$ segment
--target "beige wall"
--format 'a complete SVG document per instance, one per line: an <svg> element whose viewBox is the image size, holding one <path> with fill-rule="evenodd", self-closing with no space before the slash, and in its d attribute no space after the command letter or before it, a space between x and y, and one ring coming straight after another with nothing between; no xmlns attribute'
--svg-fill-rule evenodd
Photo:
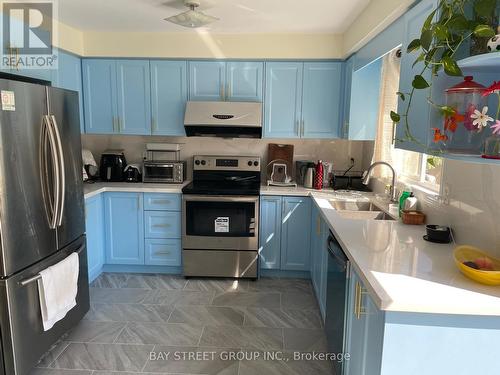
<svg viewBox="0 0 500 375"><path fill-rule="evenodd" d="M342 40L340 36L329 34L212 34L193 31L188 33L150 33L84 32L84 56L148 57L181 58L298 58L304 59L311 58L342 58Z"/></svg>
<svg viewBox="0 0 500 375"><path fill-rule="evenodd" d="M58 30L58 40L56 40L54 44L58 47L81 56L84 55L84 37L83 32L76 29L60 22L57 24Z"/></svg>
<svg viewBox="0 0 500 375"><path fill-rule="evenodd" d="M405 13L406 11L416 0L372 0L366 8L356 20L343 35L343 46L342 48L344 56L346 57L360 49L365 44L388 26L395 20Z"/></svg>

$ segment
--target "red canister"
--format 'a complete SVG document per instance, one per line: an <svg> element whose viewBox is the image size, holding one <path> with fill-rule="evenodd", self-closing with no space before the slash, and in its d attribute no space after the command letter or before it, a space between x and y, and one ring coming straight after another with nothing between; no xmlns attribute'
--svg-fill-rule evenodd
<svg viewBox="0 0 500 375"><path fill-rule="evenodd" d="M317 190L321 190L323 186L323 176L324 170L323 164L321 160L318 160L318 161L315 167L315 173L314 184L314 188Z"/></svg>

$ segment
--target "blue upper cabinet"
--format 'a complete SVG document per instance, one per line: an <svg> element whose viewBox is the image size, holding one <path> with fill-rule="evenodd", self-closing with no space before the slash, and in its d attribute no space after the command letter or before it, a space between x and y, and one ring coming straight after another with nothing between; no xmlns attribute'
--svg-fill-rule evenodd
<svg viewBox="0 0 500 375"><path fill-rule="evenodd" d="M111 264L144 264L144 226L143 203L143 193L119 193L105 193L104 198L105 231L106 235L106 263Z"/></svg>
<svg viewBox="0 0 500 375"><path fill-rule="evenodd" d="M411 133L419 142L400 141L406 139L406 128L404 122L404 115L407 109L408 101L399 100L398 105L398 113L401 113L402 122L396 126L396 147L412 151L425 152L430 132L429 122L430 120L430 106L427 99L430 95L429 89L425 90L416 90L412 100L411 108L408 114L408 120L411 125ZM406 95L412 91L412 82L415 75L421 73L423 68L423 62L413 65L417 57L416 53L407 53L407 47L412 40L420 37L422 26L428 16L436 6L436 0L423 0L405 14L404 19L404 26L402 55L401 59L399 91ZM431 75L428 69L424 76L430 83Z"/></svg>
<svg viewBox="0 0 500 375"><path fill-rule="evenodd" d="M281 247L281 270L306 271L310 271L310 245L311 201L309 197L283 197Z"/></svg>
<svg viewBox="0 0 500 375"><path fill-rule="evenodd" d="M151 75L151 95L152 125L151 134L159 135L185 136L184 121L185 107L188 95L187 90L187 63L184 61L151 61L150 65Z"/></svg>
<svg viewBox="0 0 500 375"><path fill-rule="evenodd" d="M217 61L191 61L189 64L189 100L194 101L221 101L225 99L225 62Z"/></svg>
<svg viewBox="0 0 500 375"><path fill-rule="evenodd" d="M82 84L82 69L80 57L64 51L60 50L58 52L58 69L53 70L52 81L52 85L56 87L77 91L79 95L80 121L81 132L84 133L85 126L84 121L83 93Z"/></svg>
<svg viewBox="0 0 500 375"><path fill-rule="evenodd" d="M260 230L259 250L260 256L260 265L261 269L280 269L281 239L281 226L282 200L281 196L263 196L260 201L260 222L259 226Z"/></svg>
<svg viewBox="0 0 500 375"><path fill-rule="evenodd" d="M349 134L348 138L351 140L375 140L380 110L380 95L383 58L379 58L365 67L353 72L351 86L351 101L349 123Z"/></svg>
<svg viewBox="0 0 500 375"><path fill-rule="evenodd" d="M304 68L303 87L301 136L305 138L339 138L339 126L341 118L342 63L338 62L312 62L310 63L304 63Z"/></svg>
<svg viewBox="0 0 500 375"><path fill-rule="evenodd" d="M355 55L353 55L345 62L344 67L344 79L343 102L343 119L340 130L340 138L348 138L349 134L350 106L351 108L351 98L352 78L354 66Z"/></svg>
<svg viewBox="0 0 500 375"><path fill-rule="evenodd" d="M124 134L146 135L151 134L151 98L150 73L149 60L118 60L116 65L117 75L117 89L118 127L119 133Z"/></svg>
<svg viewBox="0 0 500 375"><path fill-rule="evenodd" d="M266 86L265 91L264 126L264 136L268 138L300 138L301 120L302 86L303 76L303 63L293 62L266 62L265 77Z"/></svg>
<svg viewBox="0 0 500 375"><path fill-rule="evenodd" d="M264 64L260 62L228 62L226 68L226 82L225 99L229 101L238 101L261 102L263 94L263 70Z"/></svg>
<svg viewBox="0 0 500 375"><path fill-rule="evenodd" d="M118 132L117 116L116 83L116 60L92 59L84 59L82 63L83 73L84 106L85 120L85 127L86 133L103 134L109 134Z"/></svg>

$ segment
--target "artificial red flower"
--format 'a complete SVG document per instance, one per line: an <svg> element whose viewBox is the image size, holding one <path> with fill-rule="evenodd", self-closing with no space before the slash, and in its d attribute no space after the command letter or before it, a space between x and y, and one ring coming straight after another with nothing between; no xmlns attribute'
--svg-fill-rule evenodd
<svg viewBox="0 0 500 375"><path fill-rule="evenodd" d="M459 121L460 123L465 121L465 116L460 114L459 113L455 111L452 115L446 115L445 118L445 123L444 127L445 131L448 130L454 133L457 129Z"/></svg>
<svg viewBox="0 0 500 375"><path fill-rule="evenodd" d="M494 81L494 83L485 90L482 95L484 97L488 96L494 93L500 93L500 81Z"/></svg>
<svg viewBox="0 0 500 375"><path fill-rule="evenodd" d="M448 136L444 134L442 134L440 129L438 128L433 128L434 132L434 143L437 143L441 141L446 141L448 140Z"/></svg>

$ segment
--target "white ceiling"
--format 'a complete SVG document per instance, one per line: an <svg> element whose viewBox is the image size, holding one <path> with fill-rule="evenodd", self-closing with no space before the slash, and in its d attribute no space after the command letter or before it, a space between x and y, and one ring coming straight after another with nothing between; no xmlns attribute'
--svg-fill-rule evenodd
<svg viewBox="0 0 500 375"><path fill-rule="evenodd" d="M368 4L371 0L201 0L200 10L221 19L207 28L213 33L313 33L321 32L332 33L343 33ZM59 5L59 17L62 22L81 30L88 31L176 32L193 32L192 30L175 25L163 20L165 18L187 10L183 5L183 0L60 0Z"/></svg>

